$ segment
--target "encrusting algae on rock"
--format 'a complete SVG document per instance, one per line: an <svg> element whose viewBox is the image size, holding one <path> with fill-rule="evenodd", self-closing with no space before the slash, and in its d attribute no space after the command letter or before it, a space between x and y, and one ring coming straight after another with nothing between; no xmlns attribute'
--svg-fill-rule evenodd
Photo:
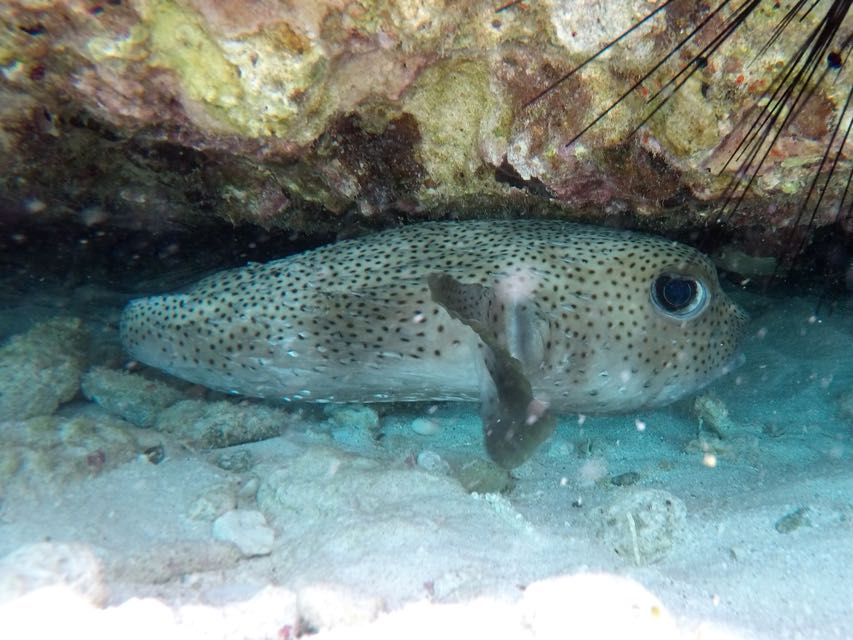
<svg viewBox="0 0 853 640"><path fill-rule="evenodd" d="M69 0L51 3L2 3L0 14L0 71L5 82L0 107L0 145L6 152L0 189L11 203L37 202L58 218L73 217L87 207L99 211L98 222L125 220L148 229L173 221L196 223L200 216L305 231L336 228L339 214L356 210L361 218L426 217L522 210L556 215L579 210L598 220L615 213L649 215L669 228L686 228L712 220L740 173L730 154L752 128L755 111L825 10L803 11L782 30L778 21L786 13L752 2L747 28L736 28L713 55L698 55L738 15L731 3L549 2L517 4L502 11L490 4L436 0L316 0L312 2L211 2L160 0L89 5ZM739 234L733 247L752 257L778 251L789 226L798 233L813 225L789 222L815 174L828 172L821 155L839 148L851 67L835 62L808 90L807 109L780 105L778 119L789 123L752 181L736 223L749 222L750 234ZM382 172L363 172L369 164L394 165L403 146L408 166L418 166L404 192L377 197L388 186ZM834 179L814 217L814 227L831 224L844 181ZM374 135L397 128L397 144L376 146ZM666 82L683 65L690 73L678 91ZM589 62L549 92L547 87L589 58ZM607 44L633 25L640 27L612 47ZM846 157L840 154L836 174L845 175ZM842 60L843 28L833 55ZM681 51L674 46L691 32L694 36ZM658 107L656 115L644 123L644 114ZM647 102L661 90L663 100ZM574 137L606 113L578 139Z"/></svg>

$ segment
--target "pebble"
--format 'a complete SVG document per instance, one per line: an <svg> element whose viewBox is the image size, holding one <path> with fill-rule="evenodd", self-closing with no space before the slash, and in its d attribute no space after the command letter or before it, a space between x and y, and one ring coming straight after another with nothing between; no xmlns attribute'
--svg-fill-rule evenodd
<svg viewBox="0 0 853 640"><path fill-rule="evenodd" d="M195 500L189 510L188 517L194 520L213 522L221 515L232 510L236 507L236 497L233 488L228 485L218 485L209 488L199 497Z"/></svg>
<svg viewBox="0 0 853 640"><path fill-rule="evenodd" d="M161 445L155 445L144 449L143 454L148 461L153 464L160 464L165 458L165 448Z"/></svg>
<svg viewBox="0 0 853 640"><path fill-rule="evenodd" d="M26 333L13 336L0 347L0 422L19 420L52 414L59 405L72 399L78 392L82 373L86 364L86 348L89 335L82 321L77 318L58 318L36 325Z"/></svg>
<svg viewBox="0 0 853 640"><path fill-rule="evenodd" d="M92 367L81 379L81 390L86 398L98 405L108 412L142 428L149 428L154 425L160 413L184 398L181 392L167 384L156 380L150 380L139 374L99 367Z"/></svg>
<svg viewBox="0 0 853 640"><path fill-rule="evenodd" d="M453 474L467 492L471 493L488 494L504 493L512 489L514 485L514 480L509 472L491 461L475 458L455 468Z"/></svg>
<svg viewBox="0 0 853 640"><path fill-rule="evenodd" d="M659 561L667 555L675 544L683 538L686 526L686 509L682 501L670 493L660 490L639 490L626 488L624 493L600 512L599 535L606 545L628 561L638 566L644 566Z"/></svg>
<svg viewBox="0 0 853 640"><path fill-rule="evenodd" d="M784 534L790 533L803 526L808 526L811 524L807 515L809 509L806 507L801 507L780 518L774 525L777 532Z"/></svg>
<svg viewBox="0 0 853 640"><path fill-rule="evenodd" d="M239 486L237 495L240 500L249 500L253 502L256 500L256 496L260 485L260 481L258 477L253 474L251 474L243 480L243 481Z"/></svg>
<svg viewBox="0 0 853 640"><path fill-rule="evenodd" d="M266 519L260 511L246 510L233 510L225 513L217 518L213 525L213 534L216 539L233 543L246 556L259 556L268 555L272 552L275 534L272 528L268 526Z"/></svg>
<svg viewBox="0 0 853 640"><path fill-rule="evenodd" d="M428 450L424 450L417 455L416 462L418 466L428 471L435 473L445 473L449 471L449 465L435 452Z"/></svg>
<svg viewBox="0 0 853 640"><path fill-rule="evenodd" d="M340 405L330 404L325 406L324 412L334 427L350 429L354 429L362 431L377 431L380 426L380 421L378 413L372 407L364 405Z"/></svg>
<svg viewBox="0 0 853 640"><path fill-rule="evenodd" d="M224 470L236 473L241 473L250 470L254 465L254 458L251 452L245 449L236 449L224 451L214 458L214 463Z"/></svg>
<svg viewBox="0 0 853 640"><path fill-rule="evenodd" d="M249 402L236 403L227 401L209 402L197 400L183 400L159 413L153 428L158 431L172 434L180 441L193 448L202 449L218 449L278 437L291 421L291 415L280 409Z"/></svg>
<svg viewBox="0 0 853 640"><path fill-rule="evenodd" d="M411 422L411 429L417 434L424 436L431 436L437 434L440 430L440 425L436 420L427 418L417 418Z"/></svg>
<svg viewBox="0 0 853 640"><path fill-rule="evenodd" d="M630 471L611 477L611 484L618 486L629 486L637 483L640 478L640 474L636 472Z"/></svg>

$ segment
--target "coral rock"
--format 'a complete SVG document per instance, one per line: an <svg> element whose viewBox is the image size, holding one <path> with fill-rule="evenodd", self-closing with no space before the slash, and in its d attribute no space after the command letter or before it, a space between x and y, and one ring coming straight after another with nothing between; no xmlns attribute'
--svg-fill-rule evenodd
<svg viewBox="0 0 853 640"><path fill-rule="evenodd" d="M196 219L201 208L223 219L296 228L338 225L332 214L354 211L368 218L402 211L418 215L515 211L566 212L565 204L599 218L624 211L658 215L675 226L700 223L706 203L719 203L738 168L727 159L751 125L754 105L815 24L817 11L790 24L762 54L760 65L750 63L778 24L773 12L758 12L708 59L700 60L685 83L629 142L629 135L644 117L645 99L663 86L670 75L653 76L624 92L705 17L701 3L677 3L533 104L528 103L544 88L654 9L648 2L525 3L497 13L497 4L411 0L317 0L310 2L159 0L92 5L64 0L50 4L11 2L0 7L0 68L3 74L0 146L0 195L24 211L35 198L47 214L64 215L97 207L99 223L154 229ZM835 80L816 85L807 105L793 118L755 179L746 207L759 237L773 234L794 212L828 144L850 81L846 65ZM625 92L625 102L575 144L566 143ZM834 199L827 197L816 222L828 222ZM684 62L678 54L670 59L672 75ZM829 196L840 194L844 181L834 181Z"/></svg>
<svg viewBox="0 0 853 640"><path fill-rule="evenodd" d="M223 448L245 443L258 441L275 437L290 423L290 417L286 412L256 404L244 403L237 404L225 401L211 403L195 400L184 400L173 405L159 414L154 428L160 431L172 434L178 439L194 447L203 448Z"/></svg>
<svg viewBox="0 0 853 640"><path fill-rule="evenodd" d="M231 510L218 517L213 524L213 533L215 538L234 543L245 556L258 556L267 555L272 552L275 535L273 529L269 527L263 514L259 511L237 510Z"/></svg>
<svg viewBox="0 0 853 640"><path fill-rule="evenodd" d="M79 388L81 375L85 365L85 348L88 335L79 318L59 318L37 325L26 333L14 337L0 349L0 420L22 420L35 416L52 414L62 403L74 398Z"/></svg>
<svg viewBox="0 0 853 640"><path fill-rule="evenodd" d="M160 412L182 399L183 395L177 390L164 383L149 380L140 375L95 366L87 372L81 381L81 388L85 396L107 411L124 419L140 427L151 427L155 422Z"/></svg>
<svg viewBox="0 0 853 640"><path fill-rule="evenodd" d="M682 501L671 494L661 490L634 490L618 498L603 510L600 523L601 534L606 544L627 560L639 566L656 562L664 558L683 533L686 526L686 510Z"/></svg>

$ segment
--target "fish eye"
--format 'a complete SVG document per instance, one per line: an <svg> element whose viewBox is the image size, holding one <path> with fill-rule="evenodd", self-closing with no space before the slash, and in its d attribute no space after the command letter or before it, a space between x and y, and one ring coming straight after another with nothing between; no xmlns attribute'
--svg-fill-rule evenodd
<svg viewBox="0 0 853 640"><path fill-rule="evenodd" d="M709 296L707 288L701 281L689 276L679 274L665 273L658 276L652 285L651 294L652 301L656 308L666 315L679 319L692 319L701 313L707 305Z"/></svg>

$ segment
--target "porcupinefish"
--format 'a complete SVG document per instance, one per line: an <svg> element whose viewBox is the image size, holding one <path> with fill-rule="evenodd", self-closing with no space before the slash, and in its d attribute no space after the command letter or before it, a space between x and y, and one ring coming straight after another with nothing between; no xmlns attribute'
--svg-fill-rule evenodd
<svg viewBox="0 0 853 640"><path fill-rule="evenodd" d="M649 235L555 221L427 222L345 241L263 264L254 264L208 276L184 292L132 300L121 317L121 337L132 358L189 381L221 391L253 397L321 402L480 401L487 451L496 462L510 469L524 461L555 427L554 413L615 413L665 405L699 389L731 368L748 317L721 289L712 261L688 246Z"/></svg>

